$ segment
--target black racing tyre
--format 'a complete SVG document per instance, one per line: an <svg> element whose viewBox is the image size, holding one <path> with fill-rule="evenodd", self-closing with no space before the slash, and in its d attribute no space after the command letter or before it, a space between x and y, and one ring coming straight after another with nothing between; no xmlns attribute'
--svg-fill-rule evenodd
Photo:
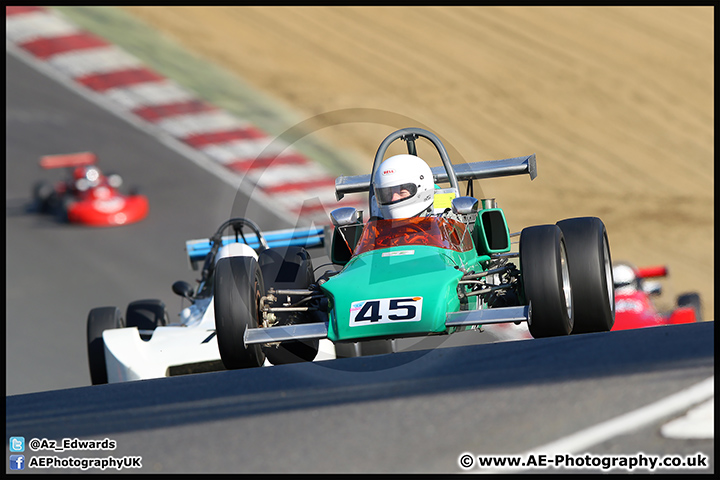
<svg viewBox="0 0 720 480"><path fill-rule="evenodd" d="M33 202L38 212L47 213L52 209L51 200L55 193L52 185L44 181L38 181L33 187Z"/></svg>
<svg viewBox="0 0 720 480"><path fill-rule="evenodd" d="M522 229L519 246L520 266L524 295L532 308L528 328L534 338L568 335L573 329L573 298L565 244L562 231L555 225L539 225Z"/></svg>
<svg viewBox="0 0 720 480"><path fill-rule="evenodd" d="M144 300L138 300L130 303L126 309L126 327L136 327L140 330L153 330L157 327L167 325L167 316L165 304L161 300L153 299L148 299Z"/></svg>
<svg viewBox="0 0 720 480"><path fill-rule="evenodd" d="M244 335L247 328L256 328L260 326L259 302L261 297L265 292L262 275L256 259L249 257L230 257L220 259L216 265L214 279L214 308L217 338L221 359L226 369L236 369L258 367L263 365L265 357L259 345L250 345L246 347L244 343Z"/></svg>
<svg viewBox="0 0 720 480"><path fill-rule="evenodd" d="M572 334L607 332L613 328L615 316L615 302L612 264L607 233L603 223L598 217L580 217L562 220L557 223L563 233L566 245L574 303L574 325Z"/></svg>
<svg viewBox="0 0 720 480"><path fill-rule="evenodd" d="M108 381L107 370L105 360L105 349L102 334L105 330L125 327L125 323L119 308L115 307L101 307L92 309L89 313L87 321L87 336L88 358L91 381L92 385L106 384Z"/></svg>
<svg viewBox="0 0 720 480"><path fill-rule="evenodd" d="M702 322L702 306L700 296L698 293L694 292L680 294L677 299L677 306L680 308L693 308L695 311L696 322Z"/></svg>
<svg viewBox="0 0 720 480"><path fill-rule="evenodd" d="M51 200L52 205L50 210L55 216L56 220L60 223L69 223L69 214L68 212L73 203L73 201L66 197L62 198L59 197Z"/></svg>
<svg viewBox="0 0 720 480"><path fill-rule="evenodd" d="M314 272L311 258L308 252L302 247L291 246L284 248L275 248L262 251L259 255L258 262L261 268L266 288L285 289L307 289L314 281ZM317 355L319 348L319 339L297 340L282 342L278 345L263 346L263 351L270 362L275 365L312 361ZM275 314L279 325L298 324L319 321L318 317L311 312L284 312Z"/></svg>

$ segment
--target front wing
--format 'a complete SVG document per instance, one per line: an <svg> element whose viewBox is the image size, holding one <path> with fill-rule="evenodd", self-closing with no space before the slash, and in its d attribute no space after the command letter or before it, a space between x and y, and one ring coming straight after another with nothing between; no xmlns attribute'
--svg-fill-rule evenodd
<svg viewBox="0 0 720 480"><path fill-rule="evenodd" d="M525 322L531 323L531 305L508 307L446 313L445 325L448 329L460 327L467 327L493 324ZM249 329L245 330L244 341L245 345L267 343L291 340L327 339L328 331L327 323L309 323L303 324ZM364 340L368 338L358 338L357 340Z"/></svg>

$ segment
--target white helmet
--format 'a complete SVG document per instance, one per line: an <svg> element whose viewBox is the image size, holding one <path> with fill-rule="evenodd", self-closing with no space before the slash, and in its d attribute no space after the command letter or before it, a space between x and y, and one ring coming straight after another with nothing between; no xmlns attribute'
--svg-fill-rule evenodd
<svg viewBox="0 0 720 480"><path fill-rule="evenodd" d="M381 217L387 219L409 218L421 214L433 204L434 196L434 188L433 175L429 166L419 157L407 154L400 154L384 160L375 173L373 180L374 194Z"/></svg>
<svg viewBox="0 0 720 480"><path fill-rule="evenodd" d="M638 287L638 281L636 269L627 263L618 263L613 266L613 275L614 287L617 288L629 287L636 288Z"/></svg>

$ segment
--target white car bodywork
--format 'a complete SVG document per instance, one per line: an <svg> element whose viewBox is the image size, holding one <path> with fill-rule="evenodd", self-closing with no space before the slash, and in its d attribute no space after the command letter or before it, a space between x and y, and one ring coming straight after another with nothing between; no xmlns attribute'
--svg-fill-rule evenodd
<svg viewBox="0 0 720 480"><path fill-rule="evenodd" d="M181 310L179 323L156 327L147 341L143 339L137 327L104 330L103 335L108 383L166 377L180 374L224 370L219 351L215 331L214 305L213 297L198 299L191 305ZM214 263L225 257L259 257L254 249L243 243L231 243L220 247ZM315 361L327 360L336 358L334 345L328 339L319 342L319 350ZM264 366L272 366L266 359Z"/></svg>

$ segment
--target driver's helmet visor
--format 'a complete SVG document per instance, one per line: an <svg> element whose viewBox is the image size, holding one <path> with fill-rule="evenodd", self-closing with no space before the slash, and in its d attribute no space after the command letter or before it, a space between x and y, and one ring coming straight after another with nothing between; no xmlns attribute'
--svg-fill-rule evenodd
<svg viewBox="0 0 720 480"><path fill-rule="evenodd" d="M375 193L377 201L381 205L391 205L412 197L417 193L417 185L413 183L406 183L404 184L387 187L375 187Z"/></svg>

